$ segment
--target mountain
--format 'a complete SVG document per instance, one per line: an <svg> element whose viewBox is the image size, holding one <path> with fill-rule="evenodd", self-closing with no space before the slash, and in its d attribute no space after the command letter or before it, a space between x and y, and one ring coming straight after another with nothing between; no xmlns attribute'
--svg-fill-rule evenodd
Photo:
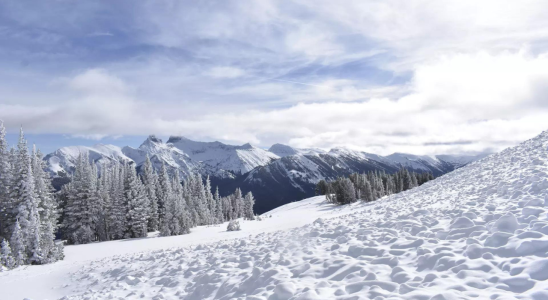
<svg viewBox="0 0 548 300"><path fill-rule="evenodd" d="M343 148L335 148L328 151L313 148L305 149L294 148L283 144L275 144L268 151L248 144L237 146L216 142L198 142L179 136L171 136L166 143L152 134L137 148L107 145L64 147L46 156L51 174L58 175L72 172L76 160L80 152L89 152L90 160L100 164L126 161L135 164L139 169L148 154L155 169L159 169L164 163L171 173L178 171L182 179L193 173L198 173L211 178L212 186L218 186L222 195L230 194L239 186L244 192L252 191L257 200L255 209L258 214L290 202L313 196L315 185L321 179L331 180L357 172L381 171L392 173L403 167L416 172L429 172L438 176L452 171L484 156L454 156L450 155L422 156L400 153L384 156ZM55 179L56 188L68 181L67 177Z"/></svg>
<svg viewBox="0 0 548 300"><path fill-rule="evenodd" d="M44 159L48 164L49 171L53 174L61 174L72 173L74 170L75 164L80 154L88 154L90 160L96 163L99 167L104 164L109 165L116 162L131 162L134 160L125 155L119 146L98 144L90 147L84 146L75 146L63 147L45 156Z"/></svg>
<svg viewBox="0 0 548 300"><path fill-rule="evenodd" d="M320 154L300 154L286 155L266 165L257 167L250 172L233 180L213 180L212 183L219 186L222 191L230 191L238 187L245 191L251 191L257 199L255 210L260 213L267 211L284 204L306 198L314 195L316 183L322 179L331 180L357 172L381 171L392 173L403 167L418 173L428 172L438 176L450 172L484 156L451 156L447 155L431 156L420 156L398 153L387 156L383 156L342 148L335 148L326 153ZM278 154L289 153L289 149L280 147L278 143L276 148ZM280 148L286 152L279 152Z"/></svg>
<svg viewBox="0 0 548 300"><path fill-rule="evenodd" d="M271 152L246 144L239 146L227 145L220 142L201 142L193 141L181 136L171 136L167 142L176 148L181 150L194 160L201 162L216 169L229 171L239 175L246 173L258 166L261 166L279 158L279 156Z"/></svg>
<svg viewBox="0 0 548 300"><path fill-rule="evenodd" d="M293 147L277 143L271 146L268 151L275 154L280 157L282 157L299 154L322 154L327 152L323 150L315 148L306 148L302 149L298 148L293 148Z"/></svg>
<svg viewBox="0 0 548 300"><path fill-rule="evenodd" d="M170 144L166 144L160 139L153 135L150 135L138 148L134 148L127 146L121 149L122 153L133 160L139 168L145 161L147 156L148 155L155 169L159 170L164 163L170 172L179 171L183 178L201 168L201 164L198 162L190 158L186 153Z"/></svg>

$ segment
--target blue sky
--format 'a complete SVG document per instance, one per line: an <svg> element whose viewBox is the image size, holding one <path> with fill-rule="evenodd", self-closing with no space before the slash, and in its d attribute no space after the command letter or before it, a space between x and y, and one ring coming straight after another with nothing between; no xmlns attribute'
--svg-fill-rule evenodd
<svg viewBox="0 0 548 300"><path fill-rule="evenodd" d="M22 124L28 137L46 152L65 145L108 143L137 146L148 135L183 135L193 139L241 144L249 142L262 148L278 142L298 147L330 147L343 146L375 153L408 152L419 154L470 153L498 150L535 135L548 128L548 101L545 97L548 83L548 6L545 1L426 1L286 1L19 1L5 0L0 3L0 115L12 137Z"/></svg>

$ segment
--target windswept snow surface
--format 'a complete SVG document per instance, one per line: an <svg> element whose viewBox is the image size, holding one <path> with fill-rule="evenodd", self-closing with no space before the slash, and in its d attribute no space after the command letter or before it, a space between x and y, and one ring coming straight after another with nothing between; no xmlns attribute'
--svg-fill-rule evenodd
<svg viewBox="0 0 548 300"><path fill-rule="evenodd" d="M324 203L323 197L316 197L289 204L269 212L274 217L259 221L246 221L239 232L223 232L226 227L199 228L187 236L168 238L154 238L67 247L67 261L48 266L33 266L0 273L0 291L7 291L7 299L19 299L26 295L38 299L65 294L69 299L395 299L548 299L548 131L518 146L475 162L414 189L373 202L337 207ZM87 258L90 253L104 253Z"/></svg>

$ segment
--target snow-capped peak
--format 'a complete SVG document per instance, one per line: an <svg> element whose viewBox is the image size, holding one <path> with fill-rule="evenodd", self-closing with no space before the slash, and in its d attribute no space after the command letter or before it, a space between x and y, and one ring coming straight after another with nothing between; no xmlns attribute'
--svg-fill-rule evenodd
<svg viewBox="0 0 548 300"><path fill-rule="evenodd" d="M253 146L248 143L241 146L228 145L217 141L213 142L203 142L193 141L187 138L180 136L173 136L169 138L168 143L181 150L195 161L199 161L219 170L224 170L242 174L251 171L254 167L265 165L275 159L280 158L275 154Z"/></svg>
<svg viewBox="0 0 548 300"><path fill-rule="evenodd" d="M280 157L290 156L291 155L295 155L299 153L300 152L290 146L282 144L276 143L269 148L268 151L277 155Z"/></svg>

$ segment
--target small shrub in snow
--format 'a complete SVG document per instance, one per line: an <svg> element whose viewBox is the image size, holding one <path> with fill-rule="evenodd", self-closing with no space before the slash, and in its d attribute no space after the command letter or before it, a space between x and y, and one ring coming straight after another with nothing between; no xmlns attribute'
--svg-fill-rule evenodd
<svg viewBox="0 0 548 300"><path fill-rule="evenodd" d="M239 220L233 220L229 222L227 229L227 231L237 231L241 230Z"/></svg>
<svg viewBox="0 0 548 300"><path fill-rule="evenodd" d="M262 221L262 217L260 215L256 215L258 216L255 216L255 220L260 221Z"/></svg>

